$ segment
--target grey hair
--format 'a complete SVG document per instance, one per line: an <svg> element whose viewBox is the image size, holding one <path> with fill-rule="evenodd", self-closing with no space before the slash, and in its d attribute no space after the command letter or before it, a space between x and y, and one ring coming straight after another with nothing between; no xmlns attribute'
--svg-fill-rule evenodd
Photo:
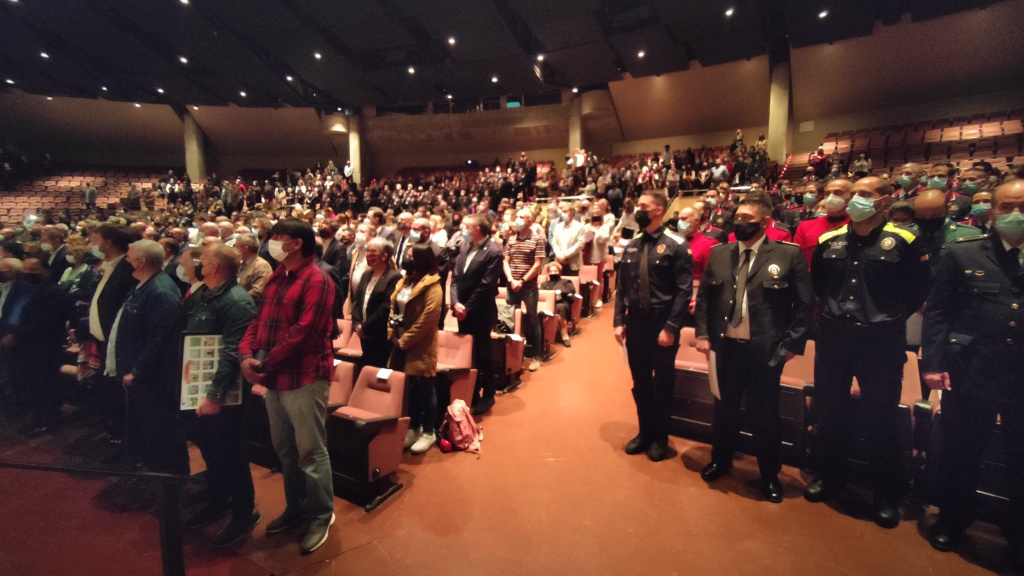
<svg viewBox="0 0 1024 576"><path fill-rule="evenodd" d="M367 243L367 248L372 247L379 248L389 258L393 258L395 254L395 247L392 242L383 237L375 237Z"/></svg>
<svg viewBox="0 0 1024 576"><path fill-rule="evenodd" d="M251 234L242 234L237 237L235 241L235 248L239 249L244 247L255 253L259 248L259 242L255 235Z"/></svg>
<svg viewBox="0 0 1024 576"><path fill-rule="evenodd" d="M149 265L159 270L163 267L165 252L163 246L157 242L149 239L143 239L130 244L128 249L134 249L137 256L145 258Z"/></svg>

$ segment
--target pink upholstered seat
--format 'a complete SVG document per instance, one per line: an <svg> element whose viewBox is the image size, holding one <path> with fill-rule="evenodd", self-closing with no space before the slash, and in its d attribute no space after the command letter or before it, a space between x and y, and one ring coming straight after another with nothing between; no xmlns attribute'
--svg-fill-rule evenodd
<svg viewBox="0 0 1024 576"><path fill-rule="evenodd" d="M478 373L473 367L473 337L469 335L461 335L453 332L443 331L439 335L438 362L437 366L440 374L449 380L451 400L461 399L467 403L471 404Z"/></svg>
<svg viewBox="0 0 1024 576"><path fill-rule="evenodd" d="M355 365L351 363L341 361L336 364L332 377L329 390L328 405L328 409L331 410L348 404L353 390Z"/></svg>
<svg viewBox="0 0 1024 576"><path fill-rule="evenodd" d="M380 368L367 366L363 368L351 394L348 405L338 409L334 414L356 419L387 417L397 417L401 415L403 403L405 383L405 374L392 370L386 380L381 380L378 376Z"/></svg>

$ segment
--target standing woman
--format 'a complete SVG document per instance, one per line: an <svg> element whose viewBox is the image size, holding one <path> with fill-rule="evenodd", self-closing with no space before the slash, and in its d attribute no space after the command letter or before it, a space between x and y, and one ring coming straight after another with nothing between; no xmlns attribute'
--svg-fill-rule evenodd
<svg viewBox="0 0 1024 576"><path fill-rule="evenodd" d="M436 441L434 425L437 414L437 402L434 380L437 370L439 322L443 300L437 260L430 246L421 244L411 248L403 260L403 266L406 276L400 280L392 297L391 318L389 322L388 337L393 346L389 367L404 372L410 387L409 402L410 427L404 443L415 454L426 452Z"/></svg>
<svg viewBox="0 0 1024 576"><path fill-rule="evenodd" d="M392 348L388 336L388 312L391 306L392 295L401 276L395 268L393 244L383 238L374 238L365 247L366 267L354 289L351 301L351 318L355 332L360 337L363 354L361 360L366 365L377 367L385 367Z"/></svg>

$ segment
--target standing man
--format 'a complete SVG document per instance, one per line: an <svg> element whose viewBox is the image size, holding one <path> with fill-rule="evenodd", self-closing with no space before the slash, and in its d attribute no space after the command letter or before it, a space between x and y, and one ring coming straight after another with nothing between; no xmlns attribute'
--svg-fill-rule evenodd
<svg viewBox="0 0 1024 576"><path fill-rule="evenodd" d="M491 223L484 215L474 214L463 218L463 245L456 260L451 285L450 299L452 312L459 324L459 333L473 335L473 357L478 373L477 388L474 392L472 411L474 415L484 414L493 407L495 391L495 373L492 356L490 334L497 320L496 298L498 290L498 283L503 270L502 250L491 239Z"/></svg>
<svg viewBox="0 0 1024 576"><path fill-rule="evenodd" d="M911 232L885 221L885 210L892 201L892 186L878 177L859 179L851 189L854 195L846 208L852 223L822 235L814 252L811 270L815 293L822 304L815 360L815 399L819 415L818 477L805 488L806 500L822 503L842 487L852 421L850 393L853 378L857 378L861 392L860 410L868 432L866 440L871 467L874 496L874 521L883 528L895 528L899 522L898 499L902 490L897 422L906 346L906 319L923 305L930 277L927 251Z"/></svg>
<svg viewBox="0 0 1024 576"><path fill-rule="evenodd" d="M532 232L533 215L529 209L521 209L511 227L514 232L507 241L504 247L504 273L508 284L506 300L509 305L518 308L521 304L525 304L524 326L527 343L531 351L529 371L537 371L540 366L540 358L543 353L543 337L538 313L539 291L537 280L544 260L545 246L543 235Z"/></svg>
<svg viewBox="0 0 1024 576"><path fill-rule="evenodd" d="M241 286L255 301L259 300L268 281L273 272L271 265L258 255L259 241L257 237L251 234L242 234L236 240L235 247L240 255L241 265L238 270L238 282Z"/></svg>
<svg viewBox="0 0 1024 576"><path fill-rule="evenodd" d="M972 520L971 509L977 484L981 455L990 441L998 413L1002 422L1002 440L1008 476L1009 499L1002 529L1017 569L1024 569L1024 399L1019 390L1024 377L1024 278L1021 259L1024 231L1024 180L1014 180L996 188L990 223L995 233L989 236L963 239L950 246L935 274L924 317L922 370L926 385L935 390L942 390L942 434L943 446L938 485L942 493L939 518L929 532L929 543L938 550L949 551L955 547Z"/></svg>
<svg viewBox="0 0 1024 576"><path fill-rule="evenodd" d="M262 518L255 508L253 483L248 462L242 451L242 437L244 414L242 406L223 406L227 394L236 384L240 376L238 348L255 312L255 304L252 297L236 281L240 261L237 251L224 245L214 244L204 250L200 260L204 284L186 302L183 310L185 331L222 335L223 346L213 381L206 396L195 411L194 440L207 464L208 476L208 500L203 508L185 523L187 528L197 528L211 523L225 514L231 514L231 520L214 538L214 549L230 546L246 535ZM175 340L173 350L177 350L182 342Z"/></svg>
<svg viewBox="0 0 1024 576"><path fill-rule="evenodd" d="M396 229L393 240L396 248L395 256L396 264L399 268L399 270L403 270L402 263L408 255L408 249L410 245L410 241L409 237L413 220L413 215L408 212L403 212L398 215Z"/></svg>
<svg viewBox="0 0 1024 576"><path fill-rule="evenodd" d="M583 224L576 219L576 209L575 204L568 202L562 202L559 207L559 220L555 225L551 234L552 250L554 257L563 267L563 276L578 276L582 261L582 250L585 243L585 232Z"/></svg>
<svg viewBox="0 0 1024 576"><path fill-rule="evenodd" d="M267 526L267 533L281 532L300 522L309 523L299 548L303 554L310 554L325 542L334 519L332 474L326 444L327 399L333 358L331 344L334 285L314 262L315 234L309 223L295 218L279 220L270 231L269 252L282 265L271 275L256 315L239 345L242 375L249 381L267 387L266 404L274 447L281 461L285 487L286 511Z"/></svg>
<svg viewBox="0 0 1024 576"><path fill-rule="evenodd" d="M692 256L685 240L665 228L663 221L668 204L667 194L660 190L645 190L637 202L636 220L643 232L626 245L618 273L614 320L616 342L625 346L633 382L632 392L637 408L640 433L626 444L625 452L632 455L646 452L649 459L656 462L664 459L667 455L672 393L674 386L674 360L679 347L679 333L688 316L688 307L692 292Z"/></svg>
<svg viewBox="0 0 1024 576"><path fill-rule="evenodd" d="M807 338L807 315L812 301L812 287L806 264L798 245L774 241L766 237L772 207L765 199L750 196L739 205L734 222L734 231L738 242L713 247L697 297L696 314L697 350L707 354L715 350L720 397L715 402L714 436L712 459L700 474L705 481L712 482L730 470L739 426L741 401L746 395L747 412L750 416L763 494L772 503L782 502L783 492L777 476L781 468L781 421L779 413L780 379L785 363L803 352Z"/></svg>
<svg viewBox="0 0 1024 576"><path fill-rule="evenodd" d="M836 179L830 181L826 186L824 192L825 196L819 205L825 209L825 215L800 222L796 231L794 242L799 245L808 264L811 262L815 248L823 234L845 226L849 223L850 219L846 209L852 195L853 183L845 179ZM820 185L814 181L804 186L805 194L809 194L811 190L817 189ZM805 205L808 203L805 197Z"/></svg>
<svg viewBox="0 0 1024 576"><path fill-rule="evenodd" d="M92 182L87 182L81 187L81 191L83 198L83 202L85 205L87 210L94 210L96 206L97 194L97 189L93 186Z"/></svg>

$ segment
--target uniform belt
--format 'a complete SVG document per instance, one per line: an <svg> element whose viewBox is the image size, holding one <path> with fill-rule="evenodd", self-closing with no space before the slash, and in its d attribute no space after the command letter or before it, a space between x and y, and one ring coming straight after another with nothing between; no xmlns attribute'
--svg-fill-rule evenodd
<svg viewBox="0 0 1024 576"><path fill-rule="evenodd" d="M726 336L727 337L723 337L723 341L728 341L732 343L739 344L743 344L745 345L750 343L752 341L749 339L739 339Z"/></svg>

